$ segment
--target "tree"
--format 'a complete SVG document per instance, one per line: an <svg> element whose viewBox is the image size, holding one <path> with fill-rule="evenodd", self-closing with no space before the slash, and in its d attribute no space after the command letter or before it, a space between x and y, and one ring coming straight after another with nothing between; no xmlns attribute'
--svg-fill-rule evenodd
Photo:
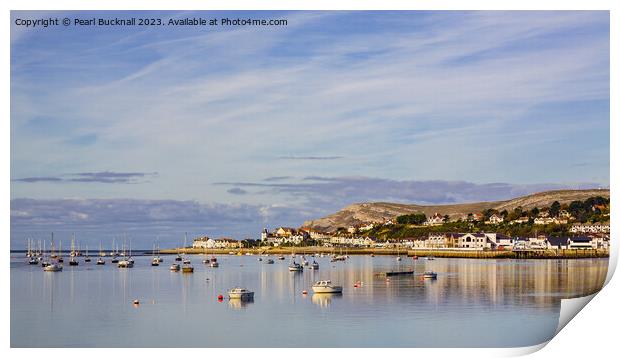
<svg viewBox="0 0 620 358"><path fill-rule="evenodd" d="M443 221L444 223L448 223L450 219L449 215L444 215L443 217Z"/></svg>
<svg viewBox="0 0 620 358"><path fill-rule="evenodd" d="M559 202L558 201L554 201L551 206L549 210L549 213L551 217L558 217L560 212L561 206Z"/></svg>
<svg viewBox="0 0 620 358"><path fill-rule="evenodd" d="M532 215L533 216L537 216L540 212L540 210L536 207L535 207L530 210L530 211Z"/></svg>

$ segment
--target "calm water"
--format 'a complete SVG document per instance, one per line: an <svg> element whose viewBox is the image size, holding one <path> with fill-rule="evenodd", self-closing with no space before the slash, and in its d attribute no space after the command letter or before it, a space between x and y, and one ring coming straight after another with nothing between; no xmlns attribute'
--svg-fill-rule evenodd
<svg viewBox="0 0 620 358"><path fill-rule="evenodd" d="M501 347L534 345L550 339L555 331L559 315L560 299L590 294L600 289L607 272L608 259L566 260L482 260L460 259L411 260L406 258L399 264L393 256L353 256L346 262L330 263L328 257L315 259L321 266L317 272L307 269L302 273L288 272L289 257L272 265L259 262L257 256L219 256L220 268L212 268L202 264L202 256L191 256L195 274L174 273L168 270L174 258L168 255L160 267L150 267L150 257L136 257L135 268L119 269L108 261L104 267L82 262L78 267L70 267L66 258L64 271L56 273L43 272L40 266L28 265L23 255L11 258L11 347L378 347L472 347ZM216 296L237 285L256 291L254 302L242 304L225 299L219 303ZM319 279L329 279L344 286L342 296L312 295L311 283ZM415 268L416 276L391 277L390 282L374 274L396 268ZM439 272L437 281L424 280L417 274L429 269ZM361 288L352 287L357 280L364 282ZM137 308L131 303L136 298L142 302Z"/></svg>

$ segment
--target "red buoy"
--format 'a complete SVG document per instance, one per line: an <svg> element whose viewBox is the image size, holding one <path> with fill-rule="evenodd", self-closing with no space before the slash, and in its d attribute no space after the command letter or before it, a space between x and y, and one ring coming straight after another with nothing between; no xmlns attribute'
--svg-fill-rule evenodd
<svg viewBox="0 0 620 358"><path fill-rule="evenodd" d="M133 302L134 305L139 305L140 303L138 299L135 299Z"/></svg>
<svg viewBox="0 0 620 358"><path fill-rule="evenodd" d="M218 295L217 299L218 297L218 300L222 301L220 300L223 300L223 295L219 294L221 295Z"/></svg>

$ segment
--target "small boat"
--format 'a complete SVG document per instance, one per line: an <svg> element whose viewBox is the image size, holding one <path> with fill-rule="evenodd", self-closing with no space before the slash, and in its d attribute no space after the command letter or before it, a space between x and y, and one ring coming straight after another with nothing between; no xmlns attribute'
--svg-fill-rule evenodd
<svg viewBox="0 0 620 358"><path fill-rule="evenodd" d="M59 263L63 263L64 261L65 260L61 257L59 257L58 260Z"/></svg>
<svg viewBox="0 0 620 358"><path fill-rule="evenodd" d="M125 260L121 260L117 263L117 267L120 268L132 268L134 264L133 260L129 260L123 259Z"/></svg>
<svg viewBox="0 0 620 358"><path fill-rule="evenodd" d="M157 258L152 258L151 265L152 266L159 266L159 259Z"/></svg>
<svg viewBox="0 0 620 358"><path fill-rule="evenodd" d="M188 264L184 264L182 267L182 272L185 273L193 273L194 271L194 267L192 265Z"/></svg>
<svg viewBox="0 0 620 358"><path fill-rule="evenodd" d="M211 260L210 267L216 268L219 267L219 263L216 261Z"/></svg>
<svg viewBox="0 0 620 358"><path fill-rule="evenodd" d="M268 259L266 262L266 264L274 264L274 260L272 259Z"/></svg>
<svg viewBox="0 0 620 358"><path fill-rule="evenodd" d="M34 257L30 257L29 261L27 262L31 265L35 265L39 263L39 260L38 259Z"/></svg>
<svg viewBox="0 0 620 358"><path fill-rule="evenodd" d="M176 255L178 256L175 258L175 261L182 261L183 260L181 256L180 255Z"/></svg>
<svg viewBox="0 0 620 358"><path fill-rule="evenodd" d="M206 258L202 260L203 264L209 264L210 262L211 261L207 258Z"/></svg>
<svg viewBox="0 0 620 358"><path fill-rule="evenodd" d="M396 260L398 261L402 261L402 257L401 256L397 256Z"/></svg>
<svg viewBox="0 0 620 358"><path fill-rule="evenodd" d="M313 261L312 266L311 264L310 269L314 270L318 270L319 268L319 264L315 261Z"/></svg>
<svg viewBox="0 0 620 358"><path fill-rule="evenodd" d="M170 271L176 272L180 271L181 267L179 264L175 263L173 263L170 267Z"/></svg>
<svg viewBox="0 0 620 358"><path fill-rule="evenodd" d="M371 252L370 257L375 257L374 253L372 253Z"/></svg>
<svg viewBox="0 0 620 358"><path fill-rule="evenodd" d="M254 292L251 291L245 288L237 287L229 290L228 293L229 299L251 300L253 300L254 296Z"/></svg>
<svg viewBox="0 0 620 358"><path fill-rule="evenodd" d="M425 259L430 260L434 260L434 257L433 256L429 256Z"/></svg>
<svg viewBox="0 0 620 358"><path fill-rule="evenodd" d="M303 271L303 267L301 264L297 263L293 260L289 266L288 267L289 271L294 272L298 272Z"/></svg>
<svg viewBox="0 0 620 358"><path fill-rule="evenodd" d="M259 257L258 259L259 263L261 261L263 261L262 257Z"/></svg>
<svg viewBox="0 0 620 358"><path fill-rule="evenodd" d="M75 266L79 265L79 263L75 257L71 257L70 262L69 260L69 265L71 266Z"/></svg>
<svg viewBox="0 0 620 358"><path fill-rule="evenodd" d="M279 257L278 255L278 260L285 260L285 257L281 255Z"/></svg>
<svg viewBox="0 0 620 358"><path fill-rule="evenodd" d="M63 266L58 263L51 263L43 268L44 271L47 272L57 272L62 271L63 267Z"/></svg>
<svg viewBox="0 0 620 358"><path fill-rule="evenodd" d="M437 277L437 273L432 271L426 271L425 273L424 271L423 277L426 279L436 279Z"/></svg>
<svg viewBox="0 0 620 358"><path fill-rule="evenodd" d="M105 259L104 261L103 257L99 257L97 261L96 262L97 265L105 265Z"/></svg>
<svg viewBox="0 0 620 358"><path fill-rule="evenodd" d="M86 253L85 257L84 262L91 262L91 258L89 256L88 251L88 247L86 247Z"/></svg>
<svg viewBox="0 0 620 358"><path fill-rule="evenodd" d="M130 263L133 267L134 261L134 259L130 256L127 261L130 262Z"/></svg>
<svg viewBox="0 0 620 358"><path fill-rule="evenodd" d="M342 293L342 286L337 286L332 284L330 280L323 280L315 283L312 287L314 293Z"/></svg>
<svg viewBox="0 0 620 358"><path fill-rule="evenodd" d="M50 265L51 263L45 260L42 260L41 262L41 266L44 267L46 267Z"/></svg>
<svg viewBox="0 0 620 358"><path fill-rule="evenodd" d="M190 259L184 259L183 262L183 264L187 265L191 264L191 263Z"/></svg>
<svg viewBox="0 0 620 358"><path fill-rule="evenodd" d="M308 266L309 264L309 262L304 258L306 257L302 258L302 265L304 266Z"/></svg>
<svg viewBox="0 0 620 358"><path fill-rule="evenodd" d="M118 257L116 256L115 256L111 259L111 263L118 263L119 261Z"/></svg>
<svg viewBox="0 0 620 358"><path fill-rule="evenodd" d="M417 260L418 258L417 254L416 256L415 254L412 258L413 260Z"/></svg>
<svg viewBox="0 0 620 358"><path fill-rule="evenodd" d="M217 258L214 256L211 257L211 262L217 262Z"/></svg>
<svg viewBox="0 0 620 358"><path fill-rule="evenodd" d="M346 260L346 256L342 255L338 255L334 256L331 260L331 262L341 261L345 261Z"/></svg>

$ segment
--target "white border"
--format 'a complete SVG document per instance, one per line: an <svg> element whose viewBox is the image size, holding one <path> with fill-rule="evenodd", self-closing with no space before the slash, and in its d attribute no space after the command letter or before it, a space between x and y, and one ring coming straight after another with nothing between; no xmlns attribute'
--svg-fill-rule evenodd
<svg viewBox="0 0 620 358"><path fill-rule="evenodd" d="M10 185L10 112L9 103L10 81L10 56L9 51L10 37L9 10L59 10L68 9L91 10L169 10L201 9L206 10L369 10L407 9L432 10L577 10L611 10L611 39L618 39L617 11L618 1L606 0L537 0L506 1L496 0L470 0L466 2L457 0L410 0L406 2L399 0L343 0L339 1L319 0L265 0L261 1L239 0L214 0L201 2L194 0L169 1L159 0L112 0L108 1L58 0L51 2L40 0L26 0L22 1L4 0L2 5L4 12L0 20L4 43L1 59L2 71L2 98L3 126L0 136L3 175L5 183L1 190L3 201L0 217L2 227L4 252L9 253ZM613 351L620 298L620 286L612 281L575 320L577 324L570 324L537 355L546 356L563 356L603 354ZM140 350L116 349L112 351L97 349L76 352L63 349L41 351L30 349L10 350L10 320L6 319L2 330L3 345L9 354L17 356L30 356L35 353L53 356L64 354L87 354L95 357L113 354L146 354L157 357L178 354L190 355L205 354L205 350L185 349L181 352L158 349ZM610 185L613 197L614 187L618 180L618 168L614 153L618 153L618 144L612 139L617 138L618 128L617 92L618 74L613 65L618 62L617 41L611 40L611 118L616 119L611 121L611 172ZM206 354L234 356L251 354L261 356L288 356L298 354L316 354L320 352L300 352L287 349L245 350L237 349L211 349ZM538 346L512 349L459 349L458 354L466 356L509 356L531 353L546 345L542 344ZM379 354L412 354L411 350L386 350L350 349L346 350L324 349L319 353L354 355ZM457 353L454 349L417 349L414 354L429 354L440 357L449 357ZM612 237L612 253L607 280L608 284L617 265L618 249L613 244L616 239ZM9 290L5 290L2 300L5 317L10 317L10 303ZM9 287L9 267L5 264L2 280L3 287ZM612 232L616 233L620 228L612 219ZM618 217L618 209L612 204L612 217Z"/></svg>

